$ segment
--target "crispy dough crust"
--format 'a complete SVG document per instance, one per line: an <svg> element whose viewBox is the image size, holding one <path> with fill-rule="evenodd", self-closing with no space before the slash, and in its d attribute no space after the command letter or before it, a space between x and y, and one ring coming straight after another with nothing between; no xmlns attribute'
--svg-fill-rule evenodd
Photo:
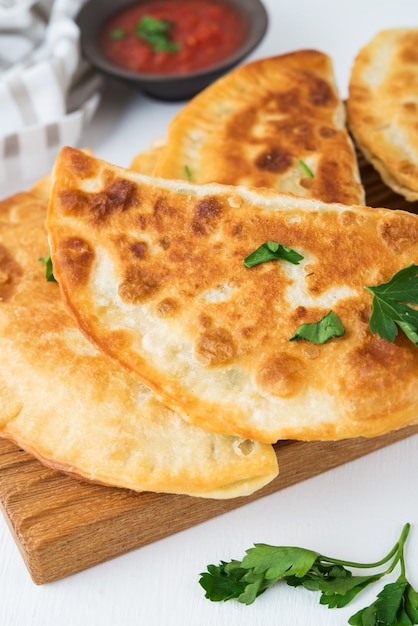
<svg viewBox="0 0 418 626"><path fill-rule="evenodd" d="M393 344L370 333L371 296L363 287L387 281L398 270L418 260L418 216L406 212L322 203L268 190L240 188L212 184L204 186L147 177L86 156L71 148L64 149L57 160L47 223L55 270L65 299L83 333L101 349L151 387L160 398L189 421L215 431L271 442L281 439L325 440L359 436L375 436L418 420L418 350L401 332ZM339 316L346 330L345 336L318 346L308 342L288 341L300 324L317 321L331 309ZM300 265L273 262L246 269L243 258L268 239L300 251L304 258Z"/></svg>
<svg viewBox="0 0 418 626"><path fill-rule="evenodd" d="M45 280L45 266L37 260L48 253L48 243L44 223L46 215L45 188L42 183L36 193L22 193L0 203L0 436L10 439L51 467L93 482L144 491L180 493L215 498L227 498L250 494L277 476L277 458L272 446L206 432L185 422L158 402L146 387L115 365L84 338L63 306L58 285Z"/></svg>
<svg viewBox="0 0 418 626"><path fill-rule="evenodd" d="M397 28L380 31L366 46L361 49L354 62L349 83L349 93L347 108L350 129L356 142L366 157L374 166L388 186L411 202L418 199L418 29Z"/></svg>
<svg viewBox="0 0 418 626"><path fill-rule="evenodd" d="M353 145L345 127L345 112L336 87L331 59L323 53L312 50L304 50L284 55L258 60L235 69L211 85L183 107L170 123L166 145L153 146L133 159L132 168L142 173L174 179L190 180L195 183L217 182L225 184L267 187L329 202L337 201L347 204L364 204L364 191L361 184ZM314 174L314 178L309 177L301 166L299 160L305 161Z"/></svg>

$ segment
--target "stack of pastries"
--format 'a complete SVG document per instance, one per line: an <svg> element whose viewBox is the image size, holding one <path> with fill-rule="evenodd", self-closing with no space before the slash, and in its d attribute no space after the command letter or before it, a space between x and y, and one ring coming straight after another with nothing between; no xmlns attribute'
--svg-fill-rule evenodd
<svg viewBox="0 0 418 626"><path fill-rule="evenodd" d="M372 297L365 287L384 283L402 269L418 263L418 216L408 211L366 208L355 149L346 126L345 109L336 88L331 59L321 52L305 50L249 63L232 71L190 101L174 118L165 137L135 157L129 171L68 146L59 153L51 178L2 202L0 212L0 435L13 441L50 466L86 480L133 489L225 499L250 494L278 476L277 456L272 444L282 439L331 440L362 436L373 437L418 421L418 348L401 329L391 342L371 329ZM338 319L341 330L322 342L298 336L298 328L311 327L332 312ZM362 136L358 128L359 73L353 71L348 110L353 137ZM246 260L263 246L270 256L251 266ZM269 254L278 249L286 251L283 258Z"/></svg>

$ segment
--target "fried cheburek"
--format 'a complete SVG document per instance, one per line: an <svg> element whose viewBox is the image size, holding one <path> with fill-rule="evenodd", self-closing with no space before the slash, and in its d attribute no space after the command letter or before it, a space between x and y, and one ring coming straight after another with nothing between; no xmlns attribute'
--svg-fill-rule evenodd
<svg viewBox="0 0 418 626"><path fill-rule="evenodd" d="M210 182L272 188L299 196L349 204L364 204L364 191L360 180L354 147L345 126L345 109L338 95L331 58L320 51L302 50L279 56L266 58L248 63L232 71L205 89L182 108L171 121L165 143L159 140L148 149L134 158L131 167L141 173L172 179L181 179L203 184Z"/></svg>
<svg viewBox="0 0 418 626"><path fill-rule="evenodd" d="M357 145L379 173L383 181L394 191L412 202L418 199L418 28L396 28L381 31L365 46L359 52L353 64L349 84L349 94L347 104L349 126Z"/></svg>
<svg viewBox="0 0 418 626"><path fill-rule="evenodd" d="M141 491L178 493L214 498L229 498L249 494L273 479L277 473L277 458L271 446L238 438L209 433L185 422L155 399L149 389L113 363L85 339L64 307L57 283L45 280L45 265L37 260L49 254L45 225L48 180L44 179L33 193L20 193L0 203L0 436L13 441L49 466L89 481Z"/></svg>
<svg viewBox="0 0 418 626"><path fill-rule="evenodd" d="M268 442L280 439L323 440L379 435L418 420L418 348L400 331L393 343L371 332L369 325L372 303L371 294L364 288L388 281L398 270L418 261L418 216L404 211L347 206L300 198L268 189L236 187L216 184L200 185L143 176L65 147L56 161L47 224L54 268L65 301L81 330L97 347L148 385L160 400L190 422L213 431ZM301 325L315 323L332 310L342 323L345 334L318 345L306 340L289 341ZM267 240L283 245L303 256L298 265L285 261L264 262L248 269L243 260Z"/></svg>

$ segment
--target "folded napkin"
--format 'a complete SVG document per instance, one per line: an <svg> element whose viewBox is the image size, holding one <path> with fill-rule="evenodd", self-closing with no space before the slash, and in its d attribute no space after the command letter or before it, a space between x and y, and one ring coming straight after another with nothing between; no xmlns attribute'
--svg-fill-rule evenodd
<svg viewBox="0 0 418 626"><path fill-rule="evenodd" d="M0 0L0 198L15 190L23 189L30 183L43 176L49 171L60 148L64 145L79 145L83 130L93 115L99 102L102 78L80 58L79 31L74 19L85 0Z"/></svg>

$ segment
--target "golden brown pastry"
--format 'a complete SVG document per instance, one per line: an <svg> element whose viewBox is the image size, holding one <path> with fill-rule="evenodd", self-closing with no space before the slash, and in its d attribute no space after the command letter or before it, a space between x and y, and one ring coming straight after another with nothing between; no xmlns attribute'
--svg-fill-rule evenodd
<svg viewBox="0 0 418 626"><path fill-rule="evenodd" d="M165 145L157 144L134 158L131 167L139 172L167 178L189 180L195 183L217 182L226 184L269 187L304 197L317 198L327 202L339 201L348 204L364 204L364 196L353 146L345 127L345 111L336 87L331 59L323 53L312 50L304 50L254 61L238 68L218 80L195 97L179 111L170 124Z"/></svg>
<svg viewBox="0 0 418 626"><path fill-rule="evenodd" d="M199 185L147 177L89 157L66 147L57 160L47 223L55 271L65 300L81 329L92 342L154 390L157 396L191 422L211 430L271 442L281 439L328 439L378 435L418 419L418 349L401 331L393 344L369 331L372 296L364 287L382 283L405 266L418 261L418 216L407 212L329 204L262 189L216 185ZM290 339L303 323L316 323L331 310L338 316L346 333L321 345ZM243 260L267 240L295 250L303 259L297 264L285 261L270 261L247 269Z"/></svg>
<svg viewBox="0 0 418 626"><path fill-rule="evenodd" d="M100 353L82 336L62 302L58 285L45 279L46 265L37 260L48 255L48 243L44 224L46 213L45 197L39 192L18 194L0 203L0 436L12 440L47 465L90 481L141 491L180 493L213 498L227 498L249 494L273 479L277 473L277 458L271 446L236 437L227 437L206 432L185 422L158 402L147 388Z"/></svg>
<svg viewBox="0 0 418 626"><path fill-rule="evenodd" d="M386 184L397 193L412 202L418 199L418 28L395 28L379 32L359 53L355 59L350 78L347 108L350 129L358 146L379 173Z"/></svg>

